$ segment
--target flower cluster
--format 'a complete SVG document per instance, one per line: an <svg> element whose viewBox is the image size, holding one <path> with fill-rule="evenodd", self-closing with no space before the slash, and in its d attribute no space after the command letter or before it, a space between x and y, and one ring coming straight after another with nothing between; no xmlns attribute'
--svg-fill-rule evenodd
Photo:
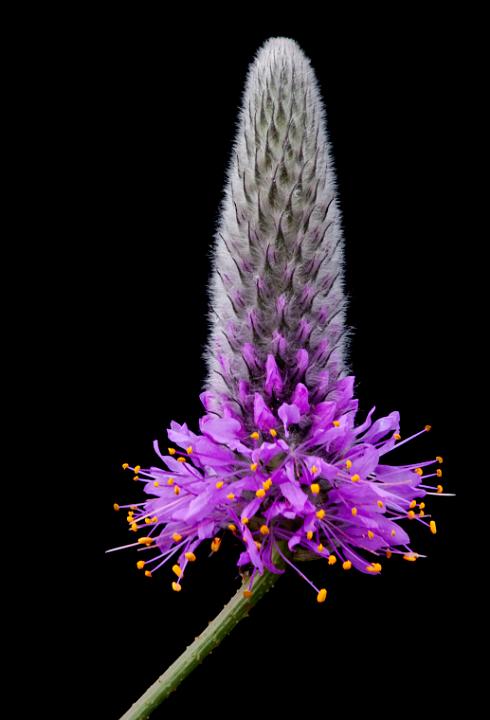
<svg viewBox="0 0 490 720"><path fill-rule="evenodd" d="M425 511L424 496L444 492L440 484L442 456L411 465L389 465L386 459L390 452L430 429L430 425L403 440L399 433L399 415L396 411L373 422L374 407L363 422L356 425L357 401L353 398L354 380L352 376L334 380L324 401L313 403L306 385L298 381L284 399L285 382L272 354L267 357L263 391L247 393L247 383L240 383L243 412L233 409L233 404L220 405L220 398L208 391L200 396L207 413L199 421L200 434L192 432L185 424L172 423L167 435L174 445L164 455L155 441L155 449L166 468L122 465L133 471L135 480L143 483L148 499L132 505L114 507L127 507L130 531L146 533L128 546L138 548L142 558L135 563L148 576L170 562L175 578L171 586L179 593L188 565L196 560L196 550L204 543L216 553L226 532L231 532L244 544L237 565L250 573L247 594L252 592L255 576L265 571L280 572L273 560L279 555L315 588L318 602L326 600L326 589L316 587L298 568L294 557L319 557L330 565L341 564L344 570L354 569L376 576L381 570L380 558L397 554L412 562L420 556L411 549L409 536L402 526L414 520L436 533L436 523Z"/></svg>

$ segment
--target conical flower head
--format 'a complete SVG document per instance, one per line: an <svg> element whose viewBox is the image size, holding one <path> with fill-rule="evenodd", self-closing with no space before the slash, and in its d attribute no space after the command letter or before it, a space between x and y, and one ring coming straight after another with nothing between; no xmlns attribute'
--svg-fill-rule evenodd
<svg viewBox="0 0 490 720"><path fill-rule="evenodd" d="M142 553L136 565L149 576L165 564L172 564L174 591L180 591L187 567L195 561L202 543L217 553L224 538L232 536L242 545L237 564L249 573L250 593L257 573L278 572L274 559L279 555L314 587L319 602L326 600L326 589L315 587L296 566L295 557L319 557L329 566L336 565L374 575L381 573L381 558L399 555L411 562L417 558L404 525L417 522L435 534L437 526L425 507L425 495L442 493L440 457L400 466L386 461L397 448L431 428L427 426L407 439L401 438L397 411L373 422L374 407L364 420L358 421L353 377L346 374L344 354L344 296L342 288L342 244L331 159L329 155L323 111L314 74L307 59L292 40L276 39L268 41L259 53L249 73L215 248L211 293L211 335L207 353L209 377L201 398L206 411L195 434L186 424L172 423L167 435L173 445L163 452L155 441L155 449L164 467L129 467L149 497L127 506L130 531L146 533L131 544Z"/></svg>
<svg viewBox="0 0 490 720"><path fill-rule="evenodd" d="M278 399L289 397L295 382L303 380L315 401L322 400L344 369L344 301L342 285L342 238L335 192L335 178L327 140L324 111L314 73L308 60L295 42L287 39L271 39L263 46L249 72L215 245L210 318L212 330L207 355L209 372L206 387L226 399L238 400L244 413L249 410L240 398L239 381L247 381L250 393L262 389L267 360L271 354L281 372L283 385L275 388Z"/></svg>

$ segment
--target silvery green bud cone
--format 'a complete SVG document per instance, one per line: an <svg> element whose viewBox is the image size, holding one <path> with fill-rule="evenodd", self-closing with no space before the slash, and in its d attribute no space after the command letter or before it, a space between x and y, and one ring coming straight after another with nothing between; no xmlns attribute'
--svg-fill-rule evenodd
<svg viewBox="0 0 490 720"><path fill-rule="evenodd" d="M245 394L263 388L267 355L272 353L285 381L285 397L297 381L304 381L316 403L323 400L329 389L344 372L346 331L344 324L345 302L342 273L343 242L335 190L335 176L328 144L324 111L315 76L309 61L294 40L278 38L268 40L260 50L249 71L215 244L211 284L210 339L206 353L208 368L206 389L242 404ZM240 380L248 386L240 391Z"/></svg>

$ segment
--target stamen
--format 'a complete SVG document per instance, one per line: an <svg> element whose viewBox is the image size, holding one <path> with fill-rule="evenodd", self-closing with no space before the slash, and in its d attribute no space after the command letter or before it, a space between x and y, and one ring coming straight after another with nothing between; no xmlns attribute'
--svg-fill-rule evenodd
<svg viewBox="0 0 490 720"><path fill-rule="evenodd" d="M262 483L265 490L269 490L273 483L272 479L270 478L267 479L267 480Z"/></svg>
<svg viewBox="0 0 490 720"><path fill-rule="evenodd" d="M152 572L150 570L146 570L144 574L145 574L146 577L152 577Z"/></svg>
<svg viewBox="0 0 490 720"><path fill-rule="evenodd" d="M426 424L424 430L427 432L431 431L432 427L430 424Z"/></svg>
<svg viewBox="0 0 490 720"><path fill-rule="evenodd" d="M347 459L345 463L347 469L349 469L351 468L353 463L352 462L350 459Z"/></svg>
<svg viewBox="0 0 490 720"><path fill-rule="evenodd" d="M256 472L258 467L258 465L257 463L253 463L250 465L250 469L252 472Z"/></svg>
<svg viewBox="0 0 490 720"><path fill-rule="evenodd" d="M176 582L172 582L171 586L173 591L178 592L182 591L180 590L182 589L180 584Z"/></svg>
<svg viewBox="0 0 490 720"><path fill-rule="evenodd" d="M356 473L352 476L351 477L352 482L359 482L361 478L360 479L360 475Z"/></svg>
<svg viewBox="0 0 490 720"><path fill-rule="evenodd" d="M345 561L344 561L342 566L344 570L350 570L352 567L352 562L349 560Z"/></svg>
<svg viewBox="0 0 490 720"><path fill-rule="evenodd" d="M322 519L325 517L325 513L326 514L324 509L321 509L316 512L316 517L321 520Z"/></svg>
<svg viewBox="0 0 490 720"><path fill-rule="evenodd" d="M153 483L153 484L155 488L158 488L160 484L160 483L158 480Z"/></svg>
<svg viewBox="0 0 490 720"><path fill-rule="evenodd" d="M192 454L193 450L192 446L188 446L186 449L187 454L190 455Z"/></svg>
<svg viewBox="0 0 490 720"><path fill-rule="evenodd" d="M389 560L392 556L392 552L391 550L387 550L386 552L386 556Z"/></svg>
<svg viewBox="0 0 490 720"><path fill-rule="evenodd" d="M260 436L259 437L259 432L255 431L251 433L250 436L251 439L258 440Z"/></svg>
<svg viewBox="0 0 490 720"><path fill-rule="evenodd" d="M170 477L169 477L167 481L167 485L172 486L175 482L174 478Z"/></svg>
<svg viewBox="0 0 490 720"><path fill-rule="evenodd" d="M317 549L316 547L317 552L322 553L324 551L324 547L322 543L318 544Z"/></svg>
<svg viewBox="0 0 490 720"><path fill-rule="evenodd" d="M182 574L182 570L180 566L178 564L174 564L172 567L172 572L179 578L180 578Z"/></svg>
<svg viewBox="0 0 490 720"><path fill-rule="evenodd" d="M417 506L416 500L412 500L409 506L410 509L412 509L416 507L416 504Z"/></svg>
<svg viewBox="0 0 490 720"><path fill-rule="evenodd" d="M407 513L407 517L412 520L413 519L416 517L415 512L412 510L411 510Z"/></svg>
<svg viewBox="0 0 490 720"><path fill-rule="evenodd" d="M249 522L249 518L245 517L244 516L241 520L241 521L243 525L247 525Z"/></svg>
<svg viewBox="0 0 490 720"><path fill-rule="evenodd" d="M441 464L443 463L443 457L441 456L436 456L436 458L435 458L438 463Z"/></svg>
<svg viewBox="0 0 490 720"><path fill-rule="evenodd" d="M195 562L196 560L196 555L192 552L190 551L185 553L185 558L190 562Z"/></svg>
<svg viewBox="0 0 490 720"><path fill-rule="evenodd" d="M136 474L141 470L141 466L140 465L136 465L134 468L134 473Z"/></svg>
<svg viewBox="0 0 490 720"><path fill-rule="evenodd" d="M367 534L369 539L373 539L374 537L374 532L370 530L369 529Z"/></svg>
<svg viewBox="0 0 490 720"><path fill-rule="evenodd" d="M114 511L119 511L120 509L120 505L118 503L114 503L113 506Z"/></svg>
<svg viewBox="0 0 490 720"><path fill-rule="evenodd" d="M443 474L441 469L437 469L436 472L436 476L440 478L441 476L442 478L442 474Z"/></svg>
<svg viewBox="0 0 490 720"><path fill-rule="evenodd" d="M180 487L177 485L175 485L174 488L174 493L175 495L179 495L180 493Z"/></svg>
<svg viewBox="0 0 490 720"><path fill-rule="evenodd" d="M408 553L404 555L403 554L403 559L410 562L414 562L416 561L418 556L414 553Z"/></svg>
<svg viewBox="0 0 490 720"><path fill-rule="evenodd" d="M430 530L432 534L436 534L437 530L436 526L436 522L433 520L431 520L429 524Z"/></svg>
<svg viewBox="0 0 490 720"><path fill-rule="evenodd" d="M334 420L336 421L332 421L334 422L332 423L334 427L338 427L340 426L340 422L338 420Z"/></svg>
<svg viewBox="0 0 490 720"><path fill-rule="evenodd" d="M269 432L272 437L276 437L277 435L277 431L273 428L272 427L269 431Z"/></svg>
<svg viewBox="0 0 490 720"><path fill-rule="evenodd" d="M232 492L228 493L226 497L227 497L228 500L234 500L235 498L235 497L234 493L230 493Z"/></svg>
<svg viewBox="0 0 490 720"><path fill-rule="evenodd" d="M268 535L269 535L270 531L268 527L265 524L260 527L260 533L265 536Z"/></svg>
<svg viewBox="0 0 490 720"><path fill-rule="evenodd" d="M333 565L336 564L337 560L336 556L331 554L328 558L328 563L329 565Z"/></svg>
<svg viewBox="0 0 490 720"><path fill-rule="evenodd" d="M307 531L306 536L307 534L307 539L310 540L313 538L313 532L310 530L311 531Z"/></svg>
<svg viewBox="0 0 490 720"><path fill-rule="evenodd" d="M152 544L154 540L150 537L142 537L138 538L138 544L143 544L148 546Z"/></svg>
<svg viewBox="0 0 490 720"><path fill-rule="evenodd" d="M321 588L323 589L320 589L317 595L317 601L318 603L322 603L325 602L327 595L327 591L325 588Z"/></svg>
<svg viewBox="0 0 490 720"><path fill-rule="evenodd" d="M320 485L317 483L312 483L310 486L311 491L313 495L318 495L320 492Z"/></svg>
<svg viewBox="0 0 490 720"><path fill-rule="evenodd" d="M175 455L176 451L174 448L168 448L167 451L168 449L168 454L173 455Z"/></svg>
<svg viewBox="0 0 490 720"><path fill-rule="evenodd" d="M378 500L377 503L378 508L382 509L384 505L384 503L380 500Z"/></svg>
<svg viewBox="0 0 490 720"><path fill-rule="evenodd" d="M355 517L358 513L358 511L357 507L353 507L351 510L351 515Z"/></svg>
<svg viewBox="0 0 490 720"><path fill-rule="evenodd" d="M221 539L218 537L216 537L212 540L211 545L211 549L213 553L218 552L219 549L221 544Z"/></svg>
<svg viewBox="0 0 490 720"><path fill-rule="evenodd" d="M443 486L440 484L438 484L436 490L438 494L439 494L443 492Z"/></svg>
<svg viewBox="0 0 490 720"><path fill-rule="evenodd" d="M216 482L215 486L217 489L221 489L224 485L224 482L220 480Z"/></svg>
<svg viewBox="0 0 490 720"><path fill-rule="evenodd" d="M313 475L319 472L318 468L314 465L310 468L310 470Z"/></svg>
<svg viewBox="0 0 490 720"><path fill-rule="evenodd" d="M266 493L265 489L261 488L256 491L256 496L260 498L262 498L264 497Z"/></svg>
<svg viewBox="0 0 490 720"><path fill-rule="evenodd" d="M237 528L235 524L231 523L228 526L228 531L229 529L232 533L236 533L237 532Z"/></svg>
<svg viewBox="0 0 490 720"><path fill-rule="evenodd" d="M401 440L401 435L399 433L395 433L393 436L393 438L397 441Z"/></svg>
<svg viewBox="0 0 490 720"><path fill-rule="evenodd" d="M182 535L179 533L175 532L174 534L173 532L172 539L176 542L180 542L182 539Z"/></svg>
<svg viewBox="0 0 490 720"><path fill-rule="evenodd" d="M122 465L122 469L124 469L124 470L129 468L129 464L127 463L123 463Z"/></svg>
<svg viewBox="0 0 490 720"><path fill-rule="evenodd" d="M143 569L145 565L145 561L141 560L138 560L136 564L137 569Z"/></svg>
<svg viewBox="0 0 490 720"><path fill-rule="evenodd" d="M177 461L181 463L186 463L186 458L181 456L182 457L177 458Z"/></svg>
<svg viewBox="0 0 490 720"><path fill-rule="evenodd" d="M369 565L367 565L365 569L369 572L376 573L381 572L382 567L380 563L372 563Z"/></svg>

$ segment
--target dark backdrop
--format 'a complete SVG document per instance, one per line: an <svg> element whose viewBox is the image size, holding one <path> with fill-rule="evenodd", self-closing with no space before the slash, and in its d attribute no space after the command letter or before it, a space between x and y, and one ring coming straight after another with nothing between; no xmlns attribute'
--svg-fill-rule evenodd
<svg viewBox="0 0 490 720"><path fill-rule="evenodd" d="M210 560L197 562L180 595L171 592L165 571L149 580L136 571L134 553L103 554L106 549L127 541L124 518L112 512L112 503L138 499L137 488L119 467L123 461L144 465L153 462L152 439L163 439L170 419L197 425L203 377L209 255L247 66L257 48L270 34L294 37L312 60L326 105L345 228L350 323L355 330L350 353L363 413L376 403L379 414L399 408L405 436L428 422L434 429L406 451L406 459L443 454L446 489L458 487L453 460L458 446L450 392L456 368L450 364L456 301L453 219L458 205L454 161L459 122L458 50L441 34L418 28L407 38L397 28L356 36L331 29L302 31L286 22L250 31L196 33L172 40L173 28L166 27L164 36L125 17L96 23L88 29L70 80L74 100L66 111L76 129L70 140L77 157L77 250L73 265L82 270L75 311L81 337L76 348L81 364L75 382L91 415L76 438L83 447L83 493L91 507L79 532L87 537L87 573L75 579L85 610L67 617L68 626L79 630L91 653L84 670L85 697L99 696L104 708L94 716L115 720L207 624L238 586L234 552L225 549ZM456 692L460 625L454 571L457 565L456 498L430 500L439 529L437 536L417 533L417 547L429 557L416 563L388 562L381 578L329 571L329 600L320 607L304 582L289 573L154 717L200 712L232 716L333 712L329 707L340 702L346 712L363 708L389 717L404 702L428 710ZM315 563L308 570L323 586L324 568Z"/></svg>

